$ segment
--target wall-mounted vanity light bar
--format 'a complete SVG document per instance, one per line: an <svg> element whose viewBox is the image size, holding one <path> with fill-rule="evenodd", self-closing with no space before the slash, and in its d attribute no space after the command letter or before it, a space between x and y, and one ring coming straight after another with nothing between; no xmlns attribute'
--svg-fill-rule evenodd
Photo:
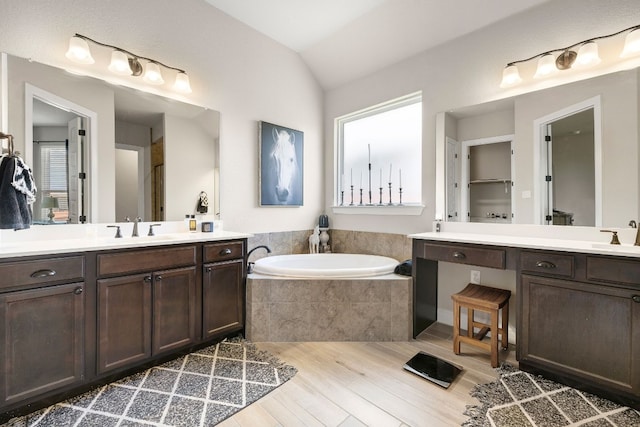
<svg viewBox="0 0 640 427"><path fill-rule="evenodd" d="M108 67L109 71L119 75L142 76L144 81L150 84L157 85L162 85L164 81L160 67L175 71L177 72L173 88L175 91L183 93L192 93L188 76L184 70L169 66L163 63L153 59L134 54L124 49L111 45L99 42L88 37L76 33L70 40L68 50L65 55L68 59L81 64L91 64L95 63L87 42L112 49L111 61ZM145 62L144 68L141 60Z"/></svg>
<svg viewBox="0 0 640 427"><path fill-rule="evenodd" d="M502 81L500 87L505 88L514 86L522 82L517 65L517 64L524 63L538 58L538 63L536 72L532 78L542 78L547 77L561 70L571 69L572 67L579 68L585 68L596 65L601 62L598 52L598 45L595 41L616 36L628 32L625 43L620 55L621 58L626 58L640 54L640 24L611 34L596 37L585 40L566 47L551 50L538 54L526 59L514 61L507 64L503 71ZM576 53L575 48L578 48Z"/></svg>

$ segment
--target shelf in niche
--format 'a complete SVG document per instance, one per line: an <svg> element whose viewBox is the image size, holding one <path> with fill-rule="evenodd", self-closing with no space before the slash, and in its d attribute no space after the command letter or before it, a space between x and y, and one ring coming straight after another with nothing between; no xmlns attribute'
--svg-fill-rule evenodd
<svg viewBox="0 0 640 427"><path fill-rule="evenodd" d="M512 181L509 179L502 179L498 178L496 179L484 179L472 180L468 183L471 184L482 184L501 183L508 183Z"/></svg>

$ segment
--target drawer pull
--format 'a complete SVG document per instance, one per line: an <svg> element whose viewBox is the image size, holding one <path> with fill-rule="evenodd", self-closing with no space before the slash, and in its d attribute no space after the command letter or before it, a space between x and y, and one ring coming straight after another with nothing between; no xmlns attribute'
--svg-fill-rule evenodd
<svg viewBox="0 0 640 427"><path fill-rule="evenodd" d="M457 259L465 259L466 257L466 255L464 253L456 251L456 252L453 253L453 257Z"/></svg>
<svg viewBox="0 0 640 427"><path fill-rule="evenodd" d="M32 273L31 276L33 278L42 278L55 276L56 272L55 270L47 269L42 269L44 270L39 270Z"/></svg>
<svg viewBox="0 0 640 427"><path fill-rule="evenodd" d="M79 287L75 289L74 292L75 295L79 295L83 293L83 288L81 287Z"/></svg>
<svg viewBox="0 0 640 427"><path fill-rule="evenodd" d="M634 295L633 297L632 295L632 300L636 303L640 303L640 295Z"/></svg>
<svg viewBox="0 0 640 427"><path fill-rule="evenodd" d="M556 268L556 265L554 263L547 261L540 261L536 262L536 267L541 268L548 269L552 269Z"/></svg>
<svg viewBox="0 0 640 427"><path fill-rule="evenodd" d="M226 255L230 255L232 252L233 251L229 248L224 248L226 249L222 249L219 253L219 255L223 256Z"/></svg>

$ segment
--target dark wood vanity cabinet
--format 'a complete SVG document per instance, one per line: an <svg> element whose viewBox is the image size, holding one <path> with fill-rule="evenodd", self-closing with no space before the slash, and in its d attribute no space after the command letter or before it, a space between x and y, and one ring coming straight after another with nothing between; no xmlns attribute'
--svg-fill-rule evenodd
<svg viewBox="0 0 640 427"><path fill-rule="evenodd" d="M522 251L520 258L521 262L518 338L518 359L522 369L554 376L566 383L634 405L640 403L640 260L545 251Z"/></svg>
<svg viewBox="0 0 640 427"><path fill-rule="evenodd" d="M203 338L208 339L244 329L245 306L245 264L244 260L245 246L242 241L236 241L204 245L203 286Z"/></svg>
<svg viewBox="0 0 640 427"><path fill-rule="evenodd" d="M85 302L84 257L80 255L48 259L38 259L26 261L13 261L0 263L0 370L0 414L3 408L57 389L81 383L85 377L84 350Z"/></svg>
<svg viewBox="0 0 640 427"><path fill-rule="evenodd" d="M147 360L151 357L192 345L197 341L196 330L197 314L196 246L126 251L97 255L98 276L118 275L97 280L98 335L97 366L99 374ZM123 276L119 274L135 271L141 272ZM153 271L152 267L165 269ZM136 260L130 266L128 260Z"/></svg>

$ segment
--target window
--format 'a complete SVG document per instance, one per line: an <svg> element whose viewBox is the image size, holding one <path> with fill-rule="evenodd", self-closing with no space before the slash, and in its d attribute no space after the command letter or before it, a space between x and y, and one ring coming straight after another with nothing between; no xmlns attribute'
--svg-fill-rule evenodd
<svg viewBox="0 0 640 427"><path fill-rule="evenodd" d="M398 205L400 201L400 187L402 187L402 205L421 205L422 113L422 99L419 93L407 96L364 110L337 119L337 171L336 206L364 206L368 205L381 206ZM362 189L362 199L359 195ZM353 200L351 197L353 187Z"/></svg>
<svg viewBox="0 0 640 427"><path fill-rule="evenodd" d="M42 201L47 197L53 197L57 200L58 206L54 211L56 221L66 221L68 217L67 172L67 146L66 141L35 141L34 147L35 151L34 156L37 160L40 173L40 182L35 182ZM50 208L41 208L35 213L36 219L46 219Z"/></svg>

